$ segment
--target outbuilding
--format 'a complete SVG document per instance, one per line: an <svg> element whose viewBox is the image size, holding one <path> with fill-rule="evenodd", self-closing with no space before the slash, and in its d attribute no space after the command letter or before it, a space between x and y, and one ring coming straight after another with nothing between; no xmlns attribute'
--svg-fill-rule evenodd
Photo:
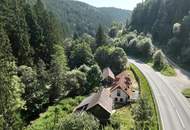
<svg viewBox="0 0 190 130"><path fill-rule="evenodd" d="M112 112L113 102L112 98L110 96L110 91L107 89L104 88L99 91L99 92L91 94L90 96L85 99L76 107L74 111L77 112L81 112L85 111L90 113L99 119L101 123L106 123L110 116Z"/></svg>

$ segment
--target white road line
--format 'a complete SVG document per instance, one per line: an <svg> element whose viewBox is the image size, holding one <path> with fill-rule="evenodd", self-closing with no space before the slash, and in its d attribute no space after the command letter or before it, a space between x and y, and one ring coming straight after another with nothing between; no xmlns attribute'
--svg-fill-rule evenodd
<svg viewBox="0 0 190 130"><path fill-rule="evenodd" d="M161 115L161 110L159 106L160 102L161 101L157 100L156 99L158 108L159 114L159 116L161 121L161 125L163 130L166 130L164 123L163 118Z"/></svg>
<svg viewBox="0 0 190 130"><path fill-rule="evenodd" d="M176 108L175 110L176 112L181 124L183 128L184 130L185 128L185 126L179 113Z"/></svg>
<svg viewBox="0 0 190 130"><path fill-rule="evenodd" d="M175 108L175 106L170 96L168 95L170 101L173 107Z"/></svg>

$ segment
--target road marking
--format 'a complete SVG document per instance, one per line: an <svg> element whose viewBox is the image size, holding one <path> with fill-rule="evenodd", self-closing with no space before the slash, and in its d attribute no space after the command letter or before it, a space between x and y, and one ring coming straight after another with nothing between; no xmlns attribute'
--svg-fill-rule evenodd
<svg viewBox="0 0 190 130"><path fill-rule="evenodd" d="M179 113L176 108L175 110L176 112L181 124L184 129L185 129L185 126Z"/></svg>
<svg viewBox="0 0 190 130"><path fill-rule="evenodd" d="M168 95L170 101L173 107L175 108L175 106L170 96Z"/></svg>
<svg viewBox="0 0 190 130"><path fill-rule="evenodd" d="M166 130L165 126L162 115L161 114L162 112L160 106L159 108L160 101L158 100L156 100L157 102L158 109L161 122L162 129L165 130ZM161 129L161 128L160 127L160 129Z"/></svg>

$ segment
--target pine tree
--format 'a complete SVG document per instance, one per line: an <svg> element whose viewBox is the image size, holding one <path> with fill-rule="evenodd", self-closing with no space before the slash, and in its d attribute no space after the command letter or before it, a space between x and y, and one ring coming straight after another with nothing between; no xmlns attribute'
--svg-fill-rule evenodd
<svg viewBox="0 0 190 130"><path fill-rule="evenodd" d="M39 25L42 29L43 35L43 40L40 45L40 51L39 55L44 62L50 65L51 60L51 56L53 53L53 48L54 44L58 44L60 41L61 34L60 27L57 21L54 16L50 13L47 13L43 4L41 1L42 0L38 0L36 4L34 6L34 11L37 17L37 21Z"/></svg>
<svg viewBox="0 0 190 130"><path fill-rule="evenodd" d="M34 62L37 63L39 59L43 58L40 56L42 52L40 51L42 50L41 46L43 42L44 37L43 35L43 31L39 24L38 25L37 17L34 11L28 3L25 8L26 17L26 21L28 25L29 29L30 39L30 45L33 47L35 55L34 53L34 55L35 59L34 57Z"/></svg>
<svg viewBox="0 0 190 130"><path fill-rule="evenodd" d="M14 63L13 58L11 54L11 48L8 37L5 32L2 26L2 24L0 24L0 42L1 40L0 49L0 115L2 123L1 125L2 125L0 129L7 130L12 130L12 129L16 130L21 129L21 125L18 112L22 107L24 104L21 98L22 88L22 86L20 80L16 75L15 71L15 67L16 67Z"/></svg>
<svg viewBox="0 0 190 130"><path fill-rule="evenodd" d="M148 130L150 129L150 125L152 120L152 109L150 105L149 106L148 101L146 97L141 97L138 102L138 106L137 104L133 109L132 113L135 121L135 129L138 130Z"/></svg>
<svg viewBox="0 0 190 130"><path fill-rule="evenodd" d="M9 34L10 41L12 45L13 54L17 59L18 65L26 64L27 65L33 65L31 57L32 55L32 49L31 49L29 41L28 26L26 22L25 17L24 9L23 9L25 5L25 1L21 0L16 0L12 3L14 4L13 9L14 13L14 17L11 22L11 23L13 26Z"/></svg>
<svg viewBox="0 0 190 130"><path fill-rule="evenodd" d="M65 90L64 85L64 81L65 75L68 69L67 64L67 60L64 52L64 48L58 45L55 45L54 48L54 54L52 56L51 66L50 73L50 82L51 84L49 92L49 99L50 103L51 103L56 100L58 100L62 95L60 94L63 94Z"/></svg>
<svg viewBox="0 0 190 130"><path fill-rule="evenodd" d="M106 37L104 33L104 31L101 25L99 25L96 35L96 46L98 47L104 45L106 42Z"/></svg>

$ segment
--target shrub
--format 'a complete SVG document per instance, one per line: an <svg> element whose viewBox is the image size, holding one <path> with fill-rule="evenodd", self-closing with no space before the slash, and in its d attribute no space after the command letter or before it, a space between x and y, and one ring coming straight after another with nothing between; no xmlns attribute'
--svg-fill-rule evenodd
<svg viewBox="0 0 190 130"><path fill-rule="evenodd" d="M162 51L160 50L159 50L154 54L153 59L154 64L153 62L154 68L155 68L159 70L161 70L167 63L165 59L165 57Z"/></svg>
<svg viewBox="0 0 190 130"><path fill-rule="evenodd" d="M99 123L97 119L95 119L95 117L86 113L78 114L75 113L68 115L67 118L66 118L62 121L61 122L58 127L58 130L98 130L99 128Z"/></svg>

